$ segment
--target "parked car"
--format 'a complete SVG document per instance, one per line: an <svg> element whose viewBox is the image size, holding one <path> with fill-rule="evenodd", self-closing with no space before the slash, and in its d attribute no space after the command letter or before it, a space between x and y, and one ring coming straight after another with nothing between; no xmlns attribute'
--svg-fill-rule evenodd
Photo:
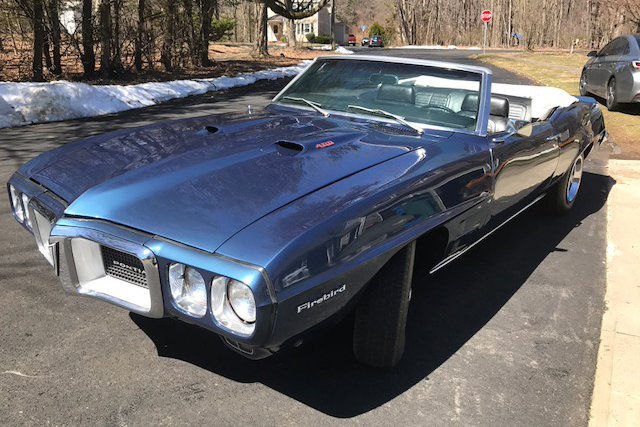
<svg viewBox="0 0 640 427"><path fill-rule="evenodd" d="M377 35L373 35L375 36L370 37L369 42L369 47L384 47L384 44L382 36Z"/></svg>
<svg viewBox="0 0 640 427"><path fill-rule="evenodd" d="M580 81L580 95L587 95L591 93L605 98L607 109L612 110L620 108L621 104L640 102L640 35L625 35L614 39L599 51L592 51L588 53L589 59L583 69Z"/></svg>
<svg viewBox="0 0 640 427"><path fill-rule="evenodd" d="M56 148L29 161L9 179L8 188L13 216L31 234L67 293L100 299L151 318L172 317L214 332L233 350L257 360L300 345L312 331L324 329L355 310L354 351L358 360L373 367L395 366L404 351L405 329L413 276L436 271L458 257L522 211L543 198L548 210L561 214L572 208L580 189L585 158L607 136L600 108L593 98L575 98L558 89L510 85L492 86L492 71L482 67L402 58L321 56L296 77L262 110L204 116L115 131Z"/></svg>
<svg viewBox="0 0 640 427"><path fill-rule="evenodd" d="M369 37L363 37L362 41L361 42L361 46L364 46L369 44Z"/></svg>
<svg viewBox="0 0 640 427"><path fill-rule="evenodd" d="M349 34L348 37L348 42L349 46L355 46L356 44L356 38L354 34Z"/></svg>

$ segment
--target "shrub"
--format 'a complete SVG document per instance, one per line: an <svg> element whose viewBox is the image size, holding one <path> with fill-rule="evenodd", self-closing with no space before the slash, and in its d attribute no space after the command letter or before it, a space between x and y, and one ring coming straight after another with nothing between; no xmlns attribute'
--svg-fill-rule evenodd
<svg viewBox="0 0 640 427"><path fill-rule="evenodd" d="M315 37L315 43L324 44L329 44L331 43L331 39L330 35L325 34L321 34Z"/></svg>
<svg viewBox="0 0 640 427"><path fill-rule="evenodd" d="M311 33L307 33L305 36L308 42L310 43L314 43L316 38L315 34Z"/></svg>
<svg viewBox="0 0 640 427"><path fill-rule="evenodd" d="M223 17L219 19L212 19L211 27L210 40L213 41L217 41L222 39L231 35L231 31L235 28L236 24L235 19L228 17Z"/></svg>

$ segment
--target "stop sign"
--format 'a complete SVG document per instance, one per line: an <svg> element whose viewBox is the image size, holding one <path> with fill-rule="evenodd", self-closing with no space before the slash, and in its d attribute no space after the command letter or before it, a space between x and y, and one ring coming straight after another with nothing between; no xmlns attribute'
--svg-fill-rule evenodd
<svg viewBox="0 0 640 427"><path fill-rule="evenodd" d="M489 10L483 10L481 14L481 18L483 22L489 22L492 18L492 12Z"/></svg>

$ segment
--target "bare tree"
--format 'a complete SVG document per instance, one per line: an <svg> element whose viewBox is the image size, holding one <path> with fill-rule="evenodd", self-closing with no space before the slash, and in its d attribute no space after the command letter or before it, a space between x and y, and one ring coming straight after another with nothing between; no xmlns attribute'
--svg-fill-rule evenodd
<svg viewBox="0 0 640 427"><path fill-rule="evenodd" d="M44 9L43 0L33 0L33 31L34 35L33 40L33 60L32 71L33 75L32 77L33 81L44 81L43 58L44 30L44 25L43 21L44 15Z"/></svg>

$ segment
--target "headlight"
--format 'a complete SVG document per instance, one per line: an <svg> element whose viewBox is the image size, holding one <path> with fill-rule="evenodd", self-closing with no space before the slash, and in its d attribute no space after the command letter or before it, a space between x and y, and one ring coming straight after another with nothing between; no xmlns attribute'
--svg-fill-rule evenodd
<svg viewBox="0 0 640 427"><path fill-rule="evenodd" d="M26 225L31 229L32 229L32 222L31 215L29 209L29 199L26 194L22 194L22 204L24 212L25 224Z"/></svg>
<svg viewBox="0 0 640 427"><path fill-rule="evenodd" d="M25 215L24 210L19 192L11 185L9 185L12 206L16 217L21 223L25 221Z"/></svg>
<svg viewBox="0 0 640 427"><path fill-rule="evenodd" d="M195 269L183 264L175 263L170 265L169 270L169 278L171 293L173 298L177 305L187 313L195 317L201 317L206 314L207 304L206 286L202 275Z"/></svg>
<svg viewBox="0 0 640 427"><path fill-rule="evenodd" d="M230 304L234 311L240 318L246 322L251 323L255 322L256 318L256 308L254 296L250 288L245 284L235 280L230 280L228 287L228 296Z"/></svg>
<svg viewBox="0 0 640 427"><path fill-rule="evenodd" d="M246 336L250 336L255 329L256 311L255 299L251 290L246 284L223 276L218 276L213 279L211 290L211 307L212 313L217 322L223 327L239 335Z"/></svg>

